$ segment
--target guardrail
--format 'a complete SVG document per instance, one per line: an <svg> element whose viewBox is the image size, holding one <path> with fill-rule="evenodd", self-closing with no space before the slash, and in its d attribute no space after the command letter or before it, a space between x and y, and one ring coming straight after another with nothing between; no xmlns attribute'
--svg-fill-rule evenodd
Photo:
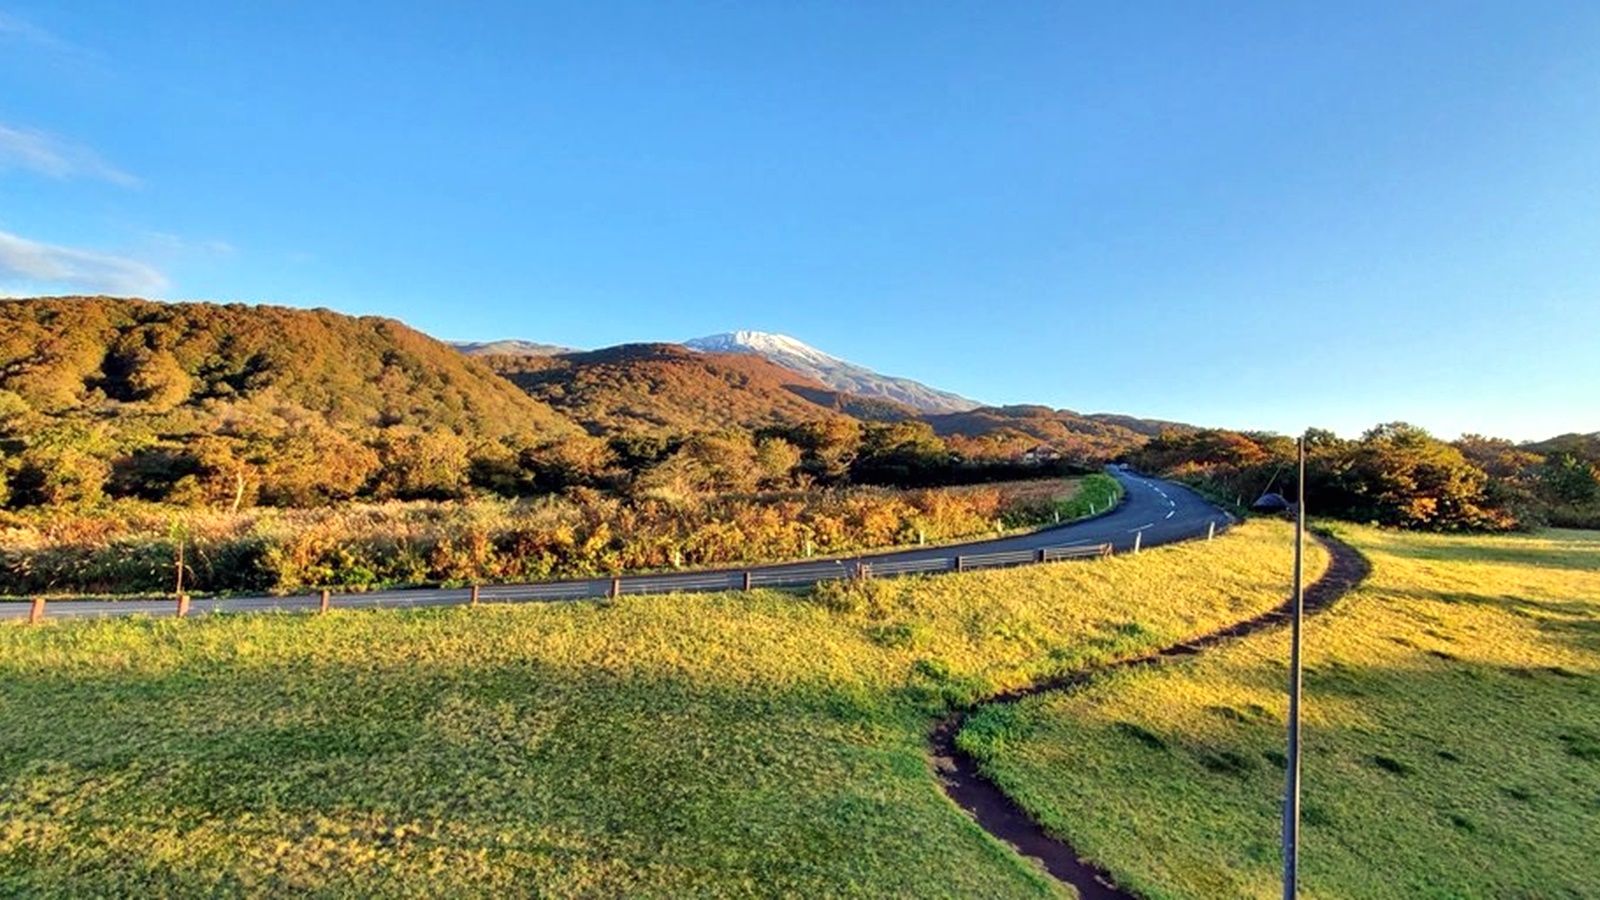
<svg viewBox="0 0 1600 900"><path fill-rule="evenodd" d="M325 614L334 608L396 608L478 604L482 602L557 602L648 594L714 592L758 588L801 588L832 580L877 578L1007 567L1111 556L1112 543L1066 545L1014 551L961 554L912 559L865 559L786 564L773 568L625 576L585 580L511 585L477 585L461 588L413 589L332 595L327 589L309 595L194 600L182 594L174 601L132 601L99 603L86 610L95 601L69 601L56 607L74 610L65 616L106 616L135 613L184 616L197 612L299 611ZM38 622L50 616L44 597L34 597L26 615L29 622Z"/></svg>

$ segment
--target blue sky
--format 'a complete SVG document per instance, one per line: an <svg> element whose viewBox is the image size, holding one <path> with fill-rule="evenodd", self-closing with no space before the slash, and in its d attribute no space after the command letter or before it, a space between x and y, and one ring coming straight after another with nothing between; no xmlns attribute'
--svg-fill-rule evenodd
<svg viewBox="0 0 1600 900"><path fill-rule="evenodd" d="M395 317L444 339L523 338L584 348L748 328L784 332L842 357L994 403L1026 402L1287 432L1318 425L1351 436L1378 422L1408 420L1449 438L1467 430L1529 440L1600 426L1600 3L976 3L908 2L260 3L0 2L0 294L93 293L315 306Z"/></svg>

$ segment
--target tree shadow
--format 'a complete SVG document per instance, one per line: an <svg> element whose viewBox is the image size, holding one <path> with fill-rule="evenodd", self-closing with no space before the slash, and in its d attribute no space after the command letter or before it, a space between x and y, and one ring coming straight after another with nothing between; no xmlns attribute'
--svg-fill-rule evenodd
<svg viewBox="0 0 1600 900"><path fill-rule="evenodd" d="M1485 608L1532 620L1538 630L1583 652L1600 652L1600 598L1593 602L1559 599L1542 599L1504 594L1492 594L1461 591L1433 591L1385 587L1383 597Z"/></svg>
<svg viewBox="0 0 1600 900"><path fill-rule="evenodd" d="M1580 672L1548 665L1511 666L1440 657L1420 650L1383 666L1323 663L1307 669L1303 757L1302 870L1306 883L1340 896L1592 896L1600 886L1600 866L1586 848L1600 777L1600 668ZM1277 815L1284 785L1283 708L1261 709L1247 699L1282 684L1282 668L1257 665L1232 673L1221 689L1205 677L1189 683L1189 668L1149 668L1131 677L1088 687L1074 699L1032 701L987 764L1028 803L1049 831L1097 848L1123 881L1182 896L1203 884L1243 886L1269 877L1281 863ZM1116 691L1168 695L1170 704L1148 713L1115 701ZM1090 806L1116 808L1122 824L1110 829ZM1165 849L1155 858L1128 845L1129 840Z"/></svg>

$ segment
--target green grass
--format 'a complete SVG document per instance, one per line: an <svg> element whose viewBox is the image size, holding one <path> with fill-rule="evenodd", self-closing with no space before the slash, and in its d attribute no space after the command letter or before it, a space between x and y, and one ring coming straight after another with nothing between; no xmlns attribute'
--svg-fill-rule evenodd
<svg viewBox="0 0 1600 900"><path fill-rule="evenodd" d="M1368 555L1375 570L1365 585L1307 625L1301 883L1305 897L1600 897L1600 585L1600 533L1548 532L1538 536L1444 537L1340 526L1336 532ZM1048 827L1148 897L1278 897L1287 635L1281 629L1166 667L1117 673L1078 691L983 711L962 738L990 774Z"/></svg>
<svg viewBox="0 0 1600 900"><path fill-rule="evenodd" d="M149 620L0 627L0 895L735 896L739 894L1028 897L1059 895L1056 884L986 835L941 795L925 755L931 718L956 703L1206 631L1279 602L1290 556L1284 525L1255 522L1218 540L1086 563L835 586L807 595L768 592L628 598L612 603Z"/></svg>
<svg viewBox="0 0 1600 900"><path fill-rule="evenodd" d="M1101 473L1092 473L1079 480L1078 489L1070 498L1060 501L1055 506L1062 522L1107 512L1119 501L1124 492L1121 484L1114 477Z"/></svg>

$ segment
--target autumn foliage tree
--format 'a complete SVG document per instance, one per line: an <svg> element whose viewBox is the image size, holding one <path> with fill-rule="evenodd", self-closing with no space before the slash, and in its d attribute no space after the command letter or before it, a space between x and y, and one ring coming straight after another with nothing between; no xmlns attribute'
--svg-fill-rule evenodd
<svg viewBox="0 0 1600 900"><path fill-rule="evenodd" d="M1506 495L1491 489L1492 477L1457 447L1433 437L1424 430L1402 422L1377 426L1353 441L1341 440L1330 432L1315 429L1307 433L1307 499L1317 514L1403 527L1442 530L1509 528L1520 522ZM1293 497L1294 441L1281 435L1205 430L1161 435L1131 458L1143 470L1186 479L1224 498L1248 503L1270 489Z"/></svg>

